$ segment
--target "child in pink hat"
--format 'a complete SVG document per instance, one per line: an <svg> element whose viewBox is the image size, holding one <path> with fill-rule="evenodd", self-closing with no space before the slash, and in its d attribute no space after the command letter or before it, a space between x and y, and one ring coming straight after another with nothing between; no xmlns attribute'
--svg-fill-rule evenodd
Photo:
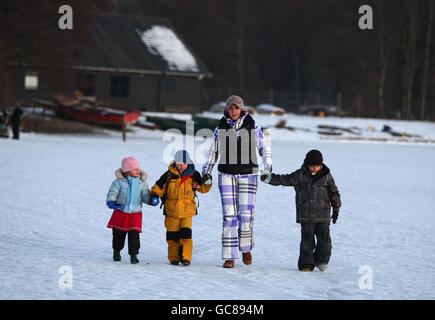
<svg viewBox="0 0 435 320"><path fill-rule="evenodd" d="M133 170L138 169L140 168L139 163L136 158L132 157L126 157L128 158L124 158L121 163L121 168L123 173L127 173Z"/></svg>
<svg viewBox="0 0 435 320"><path fill-rule="evenodd" d="M128 249L131 263L138 263L137 254L139 253L140 243L139 234L142 230L142 203L155 206L159 203L150 198L150 190L146 182L147 178L147 174L140 169L139 163L135 157L127 157L122 160L120 168L115 172L116 179L112 183L107 194L106 202L108 207L114 210L107 227L112 228L113 238L112 244L113 250L113 258L116 262L121 260L120 252L124 246L126 237L128 233Z"/></svg>

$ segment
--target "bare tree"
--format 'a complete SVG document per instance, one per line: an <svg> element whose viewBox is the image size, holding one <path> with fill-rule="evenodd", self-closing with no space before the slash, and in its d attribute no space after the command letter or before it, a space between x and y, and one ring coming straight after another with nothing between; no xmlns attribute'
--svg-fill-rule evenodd
<svg viewBox="0 0 435 320"><path fill-rule="evenodd" d="M377 6L379 18L378 20L379 24L379 33L378 37L379 41L379 69L378 92L378 106L379 112L383 117L385 114L384 98L385 96L385 84L387 71L389 63L386 54L386 45L387 39L386 35L387 33L386 29L385 16L385 12L384 8L385 2L383 1L379 1Z"/></svg>
<svg viewBox="0 0 435 320"><path fill-rule="evenodd" d="M405 60L404 71L403 86L404 88L402 104L402 118L410 120L413 107L413 92L416 70L417 72L418 62L417 51L416 46L418 34L417 27L418 29L418 23L419 3L412 1L404 1L404 18L402 26L403 44L402 48L403 50Z"/></svg>
<svg viewBox="0 0 435 320"><path fill-rule="evenodd" d="M429 5L428 14L428 20L426 32L425 52L424 61L423 77L422 86L421 100L420 115L420 120L424 120L425 116L427 96L427 88L429 68L430 58L431 34L433 21L435 17L434 16L434 1L432 0Z"/></svg>

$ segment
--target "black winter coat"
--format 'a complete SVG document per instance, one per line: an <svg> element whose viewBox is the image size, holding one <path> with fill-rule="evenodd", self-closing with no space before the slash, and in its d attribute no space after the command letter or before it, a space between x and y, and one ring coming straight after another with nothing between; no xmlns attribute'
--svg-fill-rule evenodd
<svg viewBox="0 0 435 320"><path fill-rule="evenodd" d="M23 113L22 109L18 107L15 107L11 116L10 119L11 124L20 124L21 118L21 117Z"/></svg>
<svg viewBox="0 0 435 320"><path fill-rule="evenodd" d="M280 175L272 173L269 184L273 185L294 186L296 193L295 197L297 210L296 223L307 223L330 222L330 207L339 208L341 204L340 194L328 167L323 164L323 167L314 177L304 165L298 170L290 174L286 174Z"/></svg>

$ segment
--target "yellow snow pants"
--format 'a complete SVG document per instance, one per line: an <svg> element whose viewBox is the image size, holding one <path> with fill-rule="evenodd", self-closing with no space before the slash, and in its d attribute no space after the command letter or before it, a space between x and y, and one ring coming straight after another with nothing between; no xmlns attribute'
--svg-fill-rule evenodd
<svg viewBox="0 0 435 320"><path fill-rule="evenodd" d="M183 218L179 218L167 216L165 218L166 236L166 240L168 244L168 257L169 261L178 261L187 260L192 261L193 242L192 237L192 216Z"/></svg>

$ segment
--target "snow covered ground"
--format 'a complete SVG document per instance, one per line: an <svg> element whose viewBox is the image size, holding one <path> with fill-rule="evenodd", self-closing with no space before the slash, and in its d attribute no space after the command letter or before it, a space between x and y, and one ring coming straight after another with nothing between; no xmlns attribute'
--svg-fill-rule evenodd
<svg viewBox="0 0 435 320"><path fill-rule="evenodd" d="M127 142L122 142L120 133L90 136L22 134L20 141L0 139L1 196L0 215L0 299L318 299L435 299L434 203L435 187L435 144L388 142L351 142L323 141L316 135L302 135L283 129L272 129L274 172L287 173L299 168L307 151L314 148L321 150L341 192L343 205L337 224L331 226L333 250L329 273L302 273L297 270L300 228L295 222L294 189L259 184L255 222L255 245L252 265L247 266L238 260L234 269L222 269L221 250L221 208L218 188L215 184L208 194L200 195L199 213L193 220L194 251L192 265L188 267L168 265L163 214L158 207L144 206L139 265L130 265L126 247L120 263L112 261L111 230L105 228L112 212L105 205L106 193L123 156L135 156L148 174L150 187L168 167L162 156L170 142L164 141L162 132L139 129L127 134ZM389 122L394 130L402 130L435 138L435 124L355 119L353 124L365 128L372 123L377 129ZM292 116L287 116L287 125L314 127L320 122L341 125L337 119L295 118L296 124L291 124ZM276 124L277 117L265 117L258 121L264 125Z"/></svg>

